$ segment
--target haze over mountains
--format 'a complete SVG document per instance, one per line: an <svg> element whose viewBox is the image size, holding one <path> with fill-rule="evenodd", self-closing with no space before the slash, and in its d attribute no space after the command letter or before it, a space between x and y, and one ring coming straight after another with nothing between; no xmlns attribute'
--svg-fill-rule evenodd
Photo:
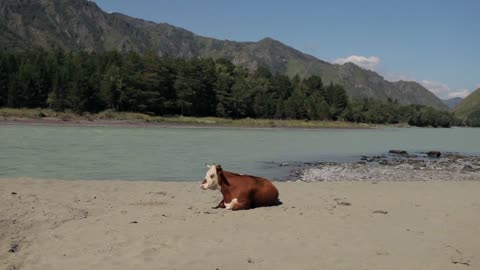
<svg viewBox="0 0 480 270"><path fill-rule="evenodd" d="M443 100L444 104L448 106L451 110L452 109L458 105L463 99L464 98L459 97L456 97L452 98Z"/></svg>
<svg viewBox="0 0 480 270"><path fill-rule="evenodd" d="M271 38L265 38L257 42L238 42L199 36L187 30L164 23L155 23L117 13L105 13L93 2L85 0L0 0L0 48L25 48L39 46L46 48L59 47L69 50L81 50L102 52L111 50L145 52L152 51L164 56L181 57L200 57L227 58L235 64L253 70L261 66L266 67L273 71L293 76L297 74L301 76L320 75L325 83L340 83L351 97L395 100L402 104L417 104L430 106L444 110L449 109L439 98L418 83L405 81L391 82L372 71L363 69L352 63L342 65L332 64L299 51Z"/></svg>

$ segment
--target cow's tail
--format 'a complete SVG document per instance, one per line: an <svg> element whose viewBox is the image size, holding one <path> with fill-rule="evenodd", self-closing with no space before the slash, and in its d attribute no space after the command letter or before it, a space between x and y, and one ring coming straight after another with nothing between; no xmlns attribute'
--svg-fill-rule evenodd
<svg viewBox="0 0 480 270"><path fill-rule="evenodd" d="M278 206L283 204L283 203L278 197L274 205L274 206Z"/></svg>

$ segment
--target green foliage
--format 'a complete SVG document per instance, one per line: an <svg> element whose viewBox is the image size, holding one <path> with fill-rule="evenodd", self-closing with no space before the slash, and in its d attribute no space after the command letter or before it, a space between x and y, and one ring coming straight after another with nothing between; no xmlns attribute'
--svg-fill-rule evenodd
<svg viewBox="0 0 480 270"><path fill-rule="evenodd" d="M471 127L480 127L480 109L469 114L465 121L465 124Z"/></svg>
<svg viewBox="0 0 480 270"><path fill-rule="evenodd" d="M463 120L466 120L470 115L476 111L480 110L480 88L473 92L460 102L454 109L454 111L455 115Z"/></svg>
<svg viewBox="0 0 480 270"><path fill-rule="evenodd" d="M367 99L355 100L344 111L342 115L343 118L348 121L378 124L390 124L407 123L413 126L417 126L424 127L428 126L435 127L449 127L453 125L458 125L458 120L451 113L435 109L431 107L427 107L419 105L410 105L404 106L392 101L379 101Z"/></svg>
<svg viewBox="0 0 480 270"><path fill-rule="evenodd" d="M348 99L347 95L345 91L342 86L331 84L327 87L326 91L326 95L327 103L329 104L330 112L332 119L336 120L337 119L341 116L343 112L348 106Z"/></svg>
<svg viewBox="0 0 480 270"><path fill-rule="evenodd" d="M97 113L103 111L140 113L155 116L175 115L208 117L241 118L293 119L304 120L339 120L363 123L386 124L408 123L419 126L449 127L457 121L451 114L426 107L413 105L403 106L391 101L357 100L349 100L343 87L334 84L324 85L322 79L316 75L302 80L298 75L291 78L284 75L272 74L267 68L261 68L252 73L224 59L176 59L161 57L154 53L146 54L109 52L99 54L82 52L74 53L67 53L61 50L47 51L40 49L33 49L21 52L0 52L0 106L7 106L17 108L49 108L56 111L72 111L76 113ZM477 120L472 116L472 123Z"/></svg>

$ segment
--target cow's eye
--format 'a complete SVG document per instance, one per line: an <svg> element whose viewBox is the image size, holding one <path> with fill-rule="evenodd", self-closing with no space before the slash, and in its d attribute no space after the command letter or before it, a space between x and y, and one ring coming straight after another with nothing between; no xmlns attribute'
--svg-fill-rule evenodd
<svg viewBox="0 0 480 270"><path fill-rule="evenodd" d="M213 178L214 176L214 174L212 174L211 173L210 178Z"/></svg>

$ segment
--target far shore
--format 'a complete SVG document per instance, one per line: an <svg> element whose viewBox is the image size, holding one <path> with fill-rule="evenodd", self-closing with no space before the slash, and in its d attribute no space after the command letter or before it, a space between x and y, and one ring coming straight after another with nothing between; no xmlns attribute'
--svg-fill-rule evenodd
<svg viewBox="0 0 480 270"><path fill-rule="evenodd" d="M0 125L34 125L69 126L88 126L97 127L102 126L125 127L139 127L143 128L147 127L190 128L231 128L254 129L374 129L384 126L369 124L338 121L323 121L268 119L231 119L211 117L194 117L174 116L168 117L152 116L138 113L118 112L107 111L96 114L92 114L80 115L72 113L55 112L47 109L20 109L0 108ZM409 125L398 125L402 127Z"/></svg>
<svg viewBox="0 0 480 270"><path fill-rule="evenodd" d="M220 124L173 122L145 122L141 121L119 120L84 120L64 121L60 119L39 119L17 118L12 119L0 119L0 125L14 125L37 126L61 126L84 127L117 127L140 128L203 128L226 129L254 129L258 130L283 129L315 130L322 129L350 130L371 129L375 129L375 127L332 126L327 125L316 127L287 126L249 125L234 125Z"/></svg>

